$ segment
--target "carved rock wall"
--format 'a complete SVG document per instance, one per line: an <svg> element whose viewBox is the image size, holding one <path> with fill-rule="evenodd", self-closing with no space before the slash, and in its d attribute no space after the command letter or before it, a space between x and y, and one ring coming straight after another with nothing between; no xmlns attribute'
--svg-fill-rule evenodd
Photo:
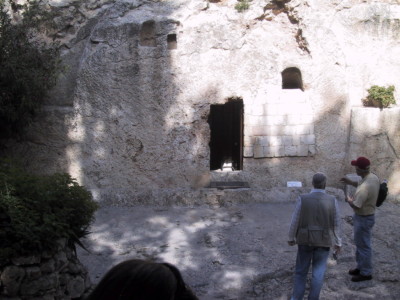
<svg viewBox="0 0 400 300"><path fill-rule="evenodd" d="M349 154L353 157L357 155L369 157L373 157L372 166L377 175L382 179L387 179L390 193L399 195L400 191L398 181L400 177L400 166L399 162L400 152L400 108L394 108L381 110L372 108L356 108L352 110L350 144Z"/></svg>
<svg viewBox="0 0 400 300"><path fill-rule="evenodd" d="M222 104L232 98L242 99L244 107L243 126L244 146L243 168L236 177L257 188L285 187L287 181L301 181L304 186L310 186L313 173L320 170L328 175L328 185L337 188L339 179L349 171L349 161L364 152L350 145L352 110L362 105L362 99L371 85L395 85L398 100L400 88L395 79L400 77L399 53L400 5L395 1L269 1L253 0L248 11L239 14L235 9L236 0L213 2L198 0L145 1L133 0L85 2L65 0L47 2L60 13L58 35L63 47L63 58L68 68L47 101L47 105L30 131L28 141L24 143L8 142L8 152L25 157L28 167L39 172L66 171L91 190L98 201L129 202L133 195L155 190L189 189L195 178L210 172L210 125L208 121L211 105ZM303 91L298 90L307 100L307 110L289 117L288 112L296 109L289 101L280 115L272 115L273 105L255 121L254 111L278 99L285 99L281 72L288 68L296 68L301 71ZM393 170L379 167L382 177L397 179ZM275 122L280 133L271 134L267 127ZM211 172L212 179L225 179L227 174ZM298 115L311 117L312 123L305 124ZM288 135L282 132L291 125L297 130ZM380 161L374 152L368 152L372 161Z"/></svg>

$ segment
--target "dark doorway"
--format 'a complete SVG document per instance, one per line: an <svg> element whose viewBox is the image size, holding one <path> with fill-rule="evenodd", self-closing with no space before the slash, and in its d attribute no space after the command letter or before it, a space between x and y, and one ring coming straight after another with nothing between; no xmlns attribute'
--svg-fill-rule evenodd
<svg viewBox="0 0 400 300"><path fill-rule="evenodd" d="M209 121L211 133L210 148L210 170L222 169L224 163L232 163L233 170L242 170L243 164L242 154L243 144L243 103L242 99L233 98L228 100L226 104L221 104L211 105L210 110Z"/></svg>

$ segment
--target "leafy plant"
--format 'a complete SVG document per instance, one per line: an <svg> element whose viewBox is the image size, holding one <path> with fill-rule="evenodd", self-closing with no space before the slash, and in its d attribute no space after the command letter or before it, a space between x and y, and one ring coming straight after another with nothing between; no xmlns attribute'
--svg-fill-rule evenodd
<svg viewBox="0 0 400 300"><path fill-rule="evenodd" d="M238 2L235 6L235 8L238 12L242 12L248 9L249 9L250 5L250 1L248 0L238 0Z"/></svg>
<svg viewBox="0 0 400 300"><path fill-rule="evenodd" d="M52 251L56 249L58 239L66 238L72 248L76 243L80 244L79 239L87 235L89 226L93 219L94 213L98 207L97 203L92 199L91 193L81 186L67 174L57 174L42 176L29 174L7 162L1 162L0 171L0 265L6 260L17 255L30 255L40 253L44 251Z"/></svg>
<svg viewBox="0 0 400 300"><path fill-rule="evenodd" d="M384 108L388 107L392 104L396 103L393 92L394 92L395 88L393 85L389 86L390 87L385 87L374 85L369 89L366 91L368 91L368 95L363 101L364 106L371 106L375 107Z"/></svg>
<svg viewBox="0 0 400 300"><path fill-rule="evenodd" d="M47 92L55 85L57 77L61 68L61 64L58 45L54 42L45 40L43 35L51 26L51 15L44 9L39 6L39 1L28 1L25 6L17 5L11 0L12 8L7 9L6 0L0 0L0 137L7 138L23 132L24 128L30 123L43 102ZM21 20L17 22L12 20L10 16L10 11L21 12Z"/></svg>

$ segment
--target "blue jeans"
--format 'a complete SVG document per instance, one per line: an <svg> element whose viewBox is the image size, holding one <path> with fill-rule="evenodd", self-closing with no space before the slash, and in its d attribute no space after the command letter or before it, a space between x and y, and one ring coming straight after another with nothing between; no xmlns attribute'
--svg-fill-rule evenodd
<svg viewBox="0 0 400 300"><path fill-rule="evenodd" d="M365 216L361 216L355 214L353 218L354 234L354 240L356 247L356 255L357 269L359 269L361 275L368 276L372 274L372 257L371 238L371 234L375 221L375 215Z"/></svg>
<svg viewBox="0 0 400 300"><path fill-rule="evenodd" d="M327 264L327 260L329 255L329 248L325 247L318 247L302 245L298 245L298 249L296 263L294 279L294 285L293 292L291 300L302 300L305 292L306 282L308 272L311 262L312 264L312 277L310 291L308 298L308 300L318 300L320 292L322 288L325 273Z"/></svg>

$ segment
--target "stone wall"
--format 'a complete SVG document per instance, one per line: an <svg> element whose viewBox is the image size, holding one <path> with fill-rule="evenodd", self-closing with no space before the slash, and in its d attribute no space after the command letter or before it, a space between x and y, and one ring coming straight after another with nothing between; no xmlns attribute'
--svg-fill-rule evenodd
<svg viewBox="0 0 400 300"><path fill-rule="evenodd" d="M276 96L266 95L264 99L260 99L258 104L251 105L245 112L244 153L244 157L248 157L261 158L265 157L304 156L313 156L315 153L314 119L313 112L306 93L299 89L286 89L280 91Z"/></svg>
<svg viewBox="0 0 400 300"><path fill-rule="evenodd" d="M67 67L38 117L29 129L26 142L4 141L2 152L22 157L26 166L37 172L66 171L91 191L97 201L127 203L136 195L191 188L194 178L205 174L215 179L231 177L220 172L210 172L210 125L208 121L211 106L222 104L233 98L243 100L243 168L233 175L239 180L248 181L252 188L286 187L287 181L301 181L304 187L310 187L312 175L317 171L326 172L330 187L340 188L339 179L351 171L348 161L365 153L376 164L381 176L395 183L398 177L395 168L400 160L397 154L390 154L391 168L387 167L381 151L363 151L364 143L376 148L383 142L374 135L368 133L368 119L360 117L356 126L352 119L371 85L395 85L395 97L399 102L400 54L400 4L396 1L299 1L275 1L253 0L248 10L240 14L235 8L236 0L211 2L202 0L139 1L129 0L79 1L65 0L47 2L61 15L57 19L63 60ZM301 76L301 90L285 89L282 72L296 68ZM391 133L389 146L399 137ZM354 136L364 137L365 142L353 141ZM380 122L383 131L386 125Z"/></svg>
<svg viewBox="0 0 400 300"><path fill-rule="evenodd" d="M66 244L66 240L60 240L58 250L55 254L43 253L40 255L13 258L9 264L0 267L0 299L4 300L8 299L17 300L62 300L79 299L91 286L89 275L85 267L81 264L76 256L73 252Z"/></svg>

